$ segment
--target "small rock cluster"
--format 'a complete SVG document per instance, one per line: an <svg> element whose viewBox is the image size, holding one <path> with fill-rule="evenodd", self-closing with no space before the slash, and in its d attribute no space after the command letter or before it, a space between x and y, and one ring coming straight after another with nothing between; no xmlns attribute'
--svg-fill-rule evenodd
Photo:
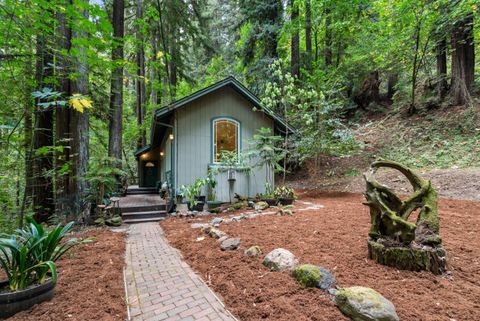
<svg viewBox="0 0 480 321"><path fill-rule="evenodd" d="M277 248L266 255L263 261L264 265L273 271L291 271L292 276L304 287L315 287L320 289L333 296L333 298L340 311L355 321L399 321L399 317L396 313L394 305L380 294L371 288L357 286L346 288L336 288L336 280L332 273L324 267L308 264L298 265L298 259L288 250L281 248Z"/></svg>

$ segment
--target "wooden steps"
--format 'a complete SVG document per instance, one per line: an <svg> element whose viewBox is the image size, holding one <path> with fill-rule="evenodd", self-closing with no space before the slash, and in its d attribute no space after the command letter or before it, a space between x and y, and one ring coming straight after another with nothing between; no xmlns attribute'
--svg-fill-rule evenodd
<svg viewBox="0 0 480 321"><path fill-rule="evenodd" d="M167 217L166 206L161 200L157 190L155 188L132 186L127 189L127 194L123 202L120 200L120 207L124 223L129 224L160 221Z"/></svg>

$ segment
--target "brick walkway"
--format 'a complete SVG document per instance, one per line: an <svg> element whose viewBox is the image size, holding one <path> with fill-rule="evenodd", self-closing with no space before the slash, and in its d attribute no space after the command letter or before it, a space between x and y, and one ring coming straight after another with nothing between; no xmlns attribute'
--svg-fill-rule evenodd
<svg viewBox="0 0 480 321"><path fill-rule="evenodd" d="M127 240L126 261L126 282L128 297L129 313L131 320L137 321L172 320L203 320L207 321L220 320L236 320L224 307L222 303L201 279L181 258L179 252L170 246L164 237L164 233L158 223L148 223L134 224L130 226Z"/></svg>

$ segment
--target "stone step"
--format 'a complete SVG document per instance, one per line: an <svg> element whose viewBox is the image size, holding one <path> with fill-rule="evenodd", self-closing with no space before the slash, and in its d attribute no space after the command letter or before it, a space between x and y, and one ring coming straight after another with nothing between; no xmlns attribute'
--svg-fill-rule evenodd
<svg viewBox="0 0 480 321"><path fill-rule="evenodd" d="M166 211L166 206L165 204L151 205L128 206L122 206L120 203L120 208L122 213L142 212L162 211Z"/></svg>
<svg viewBox="0 0 480 321"><path fill-rule="evenodd" d="M165 217L155 217L151 218L146 218L132 219L128 219L124 220L124 223L127 224L134 224L152 222L157 222L165 219Z"/></svg>
<svg viewBox="0 0 480 321"><path fill-rule="evenodd" d="M167 216L167 215L166 211L141 211L137 212L122 212L122 218L125 220L133 219L154 218L163 218Z"/></svg>

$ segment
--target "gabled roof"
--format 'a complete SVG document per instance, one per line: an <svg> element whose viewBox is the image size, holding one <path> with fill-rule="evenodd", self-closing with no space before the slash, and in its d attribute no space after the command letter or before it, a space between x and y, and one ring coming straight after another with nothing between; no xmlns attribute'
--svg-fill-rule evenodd
<svg viewBox="0 0 480 321"><path fill-rule="evenodd" d="M286 123L284 119L269 109L263 106L258 98L240 82L232 76L230 76L222 80L178 100L171 103L155 112L155 117L161 117L173 111L174 110L202 97L221 88L228 86L232 88L249 101L257 108L273 119L284 131L295 132L295 129Z"/></svg>
<svg viewBox="0 0 480 321"><path fill-rule="evenodd" d="M260 99L257 97L241 83L232 76L230 76L220 81L173 102L155 111L151 131L151 142L150 144L138 149L134 153L135 157L138 157L142 154L149 151L152 147L160 143L156 138L163 135L165 132L165 126L157 126L159 122L163 122L164 119L168 119L173 113L173 111L186 105L191 102L196 100L217 90L227 86L233 89L243 97L252 103L254 107L263 112L268 116L273 119L275 124L281 131L286 132L294 133L295 129L286 123L283 118L261 104Z"/></svg>

